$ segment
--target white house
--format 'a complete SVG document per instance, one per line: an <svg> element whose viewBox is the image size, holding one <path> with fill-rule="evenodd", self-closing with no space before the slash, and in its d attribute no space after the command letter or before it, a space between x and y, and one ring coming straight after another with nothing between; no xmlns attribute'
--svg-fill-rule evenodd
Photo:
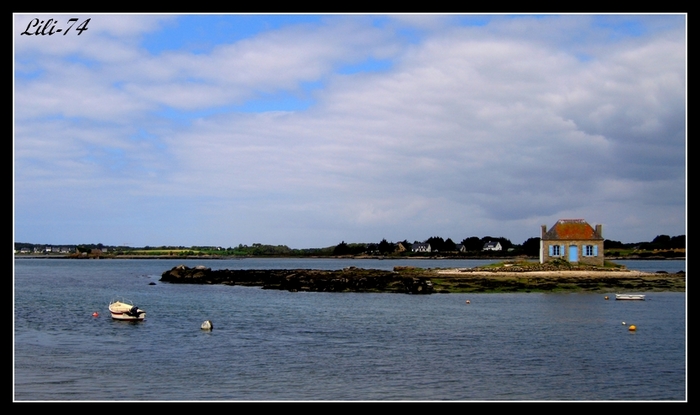
<svg viewBox="0 0 700 415"><path fill-rule="evenodd" d="M431 247L429 243L414 243L416 244L412 244L412 252L431 252Z"/></svg>
<svg viewBox="0 0 700 415"><path fill-rule="evenodd" d="M490 241L489 242L485 244L482 250L487 251L501 251L502 249L502 245L501 247L500 242L496 242Z"/></svg>

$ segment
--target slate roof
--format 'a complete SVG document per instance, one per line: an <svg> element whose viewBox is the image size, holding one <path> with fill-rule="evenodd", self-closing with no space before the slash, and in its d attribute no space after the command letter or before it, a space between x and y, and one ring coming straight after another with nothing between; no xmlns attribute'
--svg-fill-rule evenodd
<svg viewBox="0 0 700 415"><path fill-rule="evenodd" d="M412 250L425 249L430 249L430 244L428 243L415 243L413 244L412 245Z"/></svg>
<svg viewBox="0 0 700 415"><path fill-rule="evenodd" d="M552 228L545 233L543 239L548 240L563 240L594 239L603 240L602 236L597 233L594 228L589 225L584 219L560 219Z"/></svg>

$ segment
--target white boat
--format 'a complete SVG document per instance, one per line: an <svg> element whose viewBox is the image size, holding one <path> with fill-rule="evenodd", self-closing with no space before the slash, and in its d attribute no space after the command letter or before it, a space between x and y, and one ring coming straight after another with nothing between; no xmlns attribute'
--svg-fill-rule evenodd
<svg viewBox="0 0 700 415"><path fill-rule="evenodd" d="M616 294L616 300L645 300L645 295L639 294Z"/></svg>
<svg viewBox="0 0 700 415"><path fill-rule="evenodd" d="M112 318L117 320L134 321L140 321L145 319L146 312L132 304L134 303L124 298L121 298L110 301L109 308Z"/></svg>

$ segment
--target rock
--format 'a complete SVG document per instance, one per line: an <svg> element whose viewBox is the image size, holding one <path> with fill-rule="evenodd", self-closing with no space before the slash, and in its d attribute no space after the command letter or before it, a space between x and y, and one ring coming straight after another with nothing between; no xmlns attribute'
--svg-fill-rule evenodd
<svg viewBox="0 0 700 415"><path fill-rule="evenodd" d="M208 268L186 268L176 267L162 274L161 281L174 283L240 285L247 286L259 286L265 289L278 289L290 291L347 292L388 292L422 294L429 294L433 292L433 285L429 278L413 271L410 276L403 276L397 272L381 270L372 270L350 267L340 270L316 270L308 269L286 270L273 269L261 270L212 270Z"/></svg>

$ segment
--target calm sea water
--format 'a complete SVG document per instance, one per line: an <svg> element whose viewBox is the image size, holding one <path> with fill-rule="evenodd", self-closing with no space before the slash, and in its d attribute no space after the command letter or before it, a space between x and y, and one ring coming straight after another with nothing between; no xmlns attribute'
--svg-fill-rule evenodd
<svg viewBox="0 0 700 415"><path fill-rule="evenodd" d="M215 269L288 268L340 269L349 266L389 269L396 265L414 265L426 268L473 267L490 261L266 259L220 260L89 260L15 259L14 282L14 401L571 401L685 401L687 397L686 293L648 293L646 302L605 301L602 294L437 294L429 295L287 292L235 286L166 284L158 281L162 272L182 263L191 266L203 264ZM123 295L148 312L146 320L139 323L112 321L106 308L110 298ZM674 272L685 269L685 261L618 261L633 269ZM199 328L204 319L213 321L214 331L206 332ZM627 330L634 323L636 332Z"/></svg>

